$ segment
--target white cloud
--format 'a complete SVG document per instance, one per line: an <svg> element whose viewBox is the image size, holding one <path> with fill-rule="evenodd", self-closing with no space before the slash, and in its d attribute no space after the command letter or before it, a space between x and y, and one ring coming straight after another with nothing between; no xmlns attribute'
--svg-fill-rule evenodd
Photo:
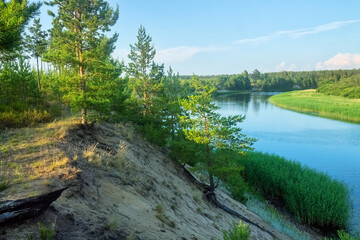
<svg viewBox="0 0 360 240"><path fill-rule="evenodd" d="M161 63L168 63L181 62L185 61L195 55L199 53L206 52L210 52L221 51L225 49L223 48L214 47L212 46L208 47L204 47L182 46L178 46L176 47L170 48L157 50L155 58L155 61Z"/></svg>
<svg viewBox="0 0 360 240"><path fill-rule="evenodd" d="M296 65L294 64L292 64L288 66L285 62L281 62L280 64L275 67L275 72L288 71L294 71L296 69Z"/></svg>
<svg viewBox="0 0 360 240"><path fill-rule="evenodd" d="M234 43L238 44L247 43L256 43L265 42L270 40L276 37L274 36L276 35L266 35L268 36L263 36L255 38L241 39L234 42Z"/></svg>
<svg viewBox="0 0 360 240"><path fill-rule="evenodd" d="M322 62L318 62L316 65L316 69L319 70L328 70L345 69L349 69L360 68L360 54L342 53L340 53L336 55L327 60Z"/></svg>
<svg viewBox="0 0 360 240"><path fill-rule="evenodd" d="M313 27L291 30L278 31L272 34L262 36L254 38L251 38L241 39L234 42L235 44L254 43L259 43L268 41L273 39L280 38L288 37L289 38L297 38L308 35L332 30L340 28L350 24L360 22L360 19L353 19L355 20L343 21L337 21Z"/></svg>

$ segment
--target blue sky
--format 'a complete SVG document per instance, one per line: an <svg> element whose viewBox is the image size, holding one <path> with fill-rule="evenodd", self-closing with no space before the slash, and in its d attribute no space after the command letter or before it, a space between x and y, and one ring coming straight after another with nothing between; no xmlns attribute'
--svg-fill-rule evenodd
<svg viewBox="0 0 360 240"><path fill-rule="evenodd" d="M291 70L295 71L308 70L335 69L347 69L360 68L360 1L356 0L315 0L295 0L289 1L247 0L169 0L112 0L108 2L113 6L119 5L120 17L113 30L119 33L119 39L116 45L114 56L126 62L130 44L135 43L138 28L142 23L151 37L157 50L156 61L163 64L167 67L171 65L173 69L181 74L225 74L240 73L245 70L251 72L255 69L265 72ZM40 16L41 21L45 28L50 27L51 18L46 14L45 5Z"/></svg>

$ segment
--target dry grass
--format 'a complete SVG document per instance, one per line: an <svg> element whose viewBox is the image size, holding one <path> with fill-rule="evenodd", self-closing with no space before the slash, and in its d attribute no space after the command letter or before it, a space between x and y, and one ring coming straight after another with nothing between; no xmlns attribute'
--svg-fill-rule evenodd
<svg viewBox="0 0 360 240"><path fill-rule="evenodd" d="M64 121L41 125L35 128L10 129L0 133L0 175L7 184L5 189L0 193L0 199L8 195L29 196L37 192L47 191L42 189L50 186L51 181L48 179L58 179L58 181L75 178L77 170L71 164L73 157L77 155L74 149L64 149L64 145L59 142L66 134L66 130L78 122L74 119L69 119ZM20 184L21 188L18 187Z"/></svg>

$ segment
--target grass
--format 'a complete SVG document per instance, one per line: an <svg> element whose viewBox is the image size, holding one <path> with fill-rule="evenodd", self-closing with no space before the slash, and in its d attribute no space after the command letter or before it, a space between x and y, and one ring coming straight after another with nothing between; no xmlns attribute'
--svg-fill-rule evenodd
<svg viewBox="0 0 360 240"><path fill-rule="evenodd" d="M338 230L340 231L337 231L338 239L341 240L359 240L360 238L351 236L350 234L342 230ZM324 240L336 240L333 238L324 238Z"/></svg>
<svg viewBox="0 0 360 240"><path fill-rule="evenodd" d="M155 209L156 213L156 217L162 222L173 228L177 225L176 224L175 221L169 219L169 218L165 213L164 205L160 203L156 205Z"/></svg>
<svg viewBox="0 0 360 240"><path fill-rule="evenodd" d="M282 215L271 205L266 203L262 198L250 193L246 195L248 199L246 205L250 211L258 215L259 217L279 231L289 236L295 240L312 240L313 236L308 233L298 229L295 225Z"/></svg>
<svg viewBox="0 0 360 240"><path fill-rule="evenodd" d="M107 225L108 230L112 232L117 230L118 228L118 224L117 219L113 218L110 218L108 221L108 227Z"/></svg>
<svg viewBox="0 0 360 240"><path fill-rule="evenodd" d="M38 223L38 226L40 235L40 239L43 240L53 240L54 238L55 233L54 231L55 223L54 225L53 223L51 227L45 226L40 223Z"/></svg>
<svg viewBox="0 0 360 240"><path fill-rule="evenodd" d="M0 193L1 191L0 200L9 195L13 195L18 197L30 195L30 189L37 189L48 186L50 182L46 184L46 179L68 179L76 177L77 170L71 163L73 158L77 153L73 151L73 148L64 148L63 145L59 144L59 140L66 134L67 130L78 122L76 119L71 118L66 120L47 124L42 124L33 128L7 129L0 132Z"/></svg>
<svg viewBox="0 0 360 240"><path fill-rule="evenodd" d="M10 182L3 177L0 177L0 192L4 190L9 186Z"/></svg>
<svg viewBox="0 0 360 240"><path fill-rule="evenodd" d="M234 221L232 228L227 231L223 230L223 240L248 240L250 236L250 232L251 232L248 224L242 224L242 222L240 220L238 225Z"/></svg>
<svg viewBox="0 0 360 240"><path fill-rule="evenodd" d="M282 93L271 97L269 101L275 105L286 109L298 111L302 112L313 113L317 114L323 117L344 121L356 123L360 123L360 99L351 99L343 97L337 96L331 96L320 93L318 93L314 90L305 90L303 91L297 91Z"/></svg>
<svg viewBox="0 0 360 240"><path fill-rule="evenodd" d="M300 163L290 161L276 155L265 154L258 152L248 152L248 160L242 162L245 166L245 179L249 184L254 186L261 190L265 195L280 199L285 204L285 208L299 220L307 224L313 225L321 228L342 229L347 229L351 211L351 204L349 194L349 190L346 184L340 181L333 179L325 173L317 171L301 165Z"/></svg>

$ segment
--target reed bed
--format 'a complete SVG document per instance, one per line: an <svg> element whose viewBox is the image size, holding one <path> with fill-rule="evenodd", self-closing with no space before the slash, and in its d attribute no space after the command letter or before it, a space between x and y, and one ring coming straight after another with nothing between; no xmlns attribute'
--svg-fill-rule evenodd
<svg viewBox="0 0 360 240"><path fill-rule="evenodd" d="M245 167L244 177L246 182L254 186L267 196L275 197L281 200L284 204L286 209L304 223L327 229L347 229L351 211L351 205L348 186L343 182L332 178L324 172L320 172L300 164L296 162L287 160L279 156L258 152L248 152L248 160L242 161Z"/></svg>

